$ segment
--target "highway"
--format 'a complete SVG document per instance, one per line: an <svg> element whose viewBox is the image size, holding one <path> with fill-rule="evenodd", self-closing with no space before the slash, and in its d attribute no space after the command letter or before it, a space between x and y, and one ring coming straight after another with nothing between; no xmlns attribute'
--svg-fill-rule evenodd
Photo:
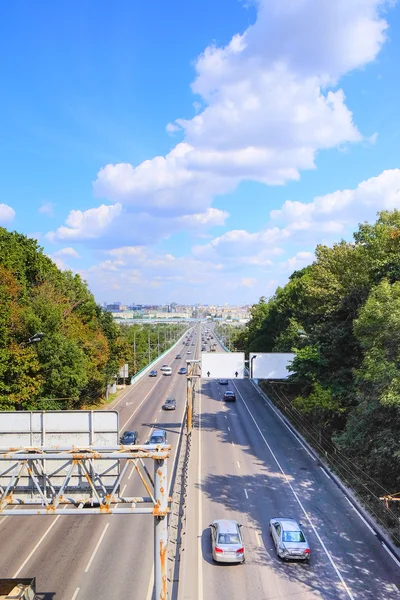
<svg viewBox="0 0 400 600"><path fill-rule="evenodd" d="M230 381L228 386L222 386L216 381L202 381L201 394L197 394L197 426L192 444L191 468L189 487L186 557L179 600L241 600L250 598L260 600L284 599L297 600L325 599L330 600L392 600L400 598L400 567L382 545L359 513L354 510L334 482L259 393L255 385L248 380ZM269 519L277 516L293 517L302 523L311 548L311 565L293 562L283 562L277 558L268 530ZM241 523L246 547L246 563L237 565L215 564L212 559L208 524L217 518L232 518ZM222 396L226 389L236 391L236 403L224 403Z"/></svg>
<svg viewBox="0 0 400 600"><path fill-rule="evenodd" d="M0 559L0 577L25 577L36 576L40 600L107 600L119 598L136 598L142 600L150 600L152 591L153 543L153 517L145 515L75 516L59 516L0 517L0 537L2 548ZM186 365L186 359L193 358L200 349L196 339L196 346L187 347L180 344L161 359L154 368L158 370L157 378L143 377L107 408L119 411L120 432L130 428L138 430L140 443L145 443L153 428L167 429L168 443L172 445L171 457L168 462L169 476L171 473L186 403L186 377L177 373L179 368ZM129 473L122 482L121 489L126 496L146 495L137 475ZM163 411L161 407L168 395L177 399L176 411ZM172 376L162 376L159 369L164 362L172 367ZM174 358L178 352L183 357L179 360ZM154 465L149 465L151 473Z"/></svg>
<svg viewBox="0 0 400 600"><path fill-rule="evenodd" d="M230 381L228 386L222 386L216 381L204 381L196 395L195 422L191 452L184 557L177 600L309 600L313 599L340 600L392 600L400 598L400 568L321 466L289 429L249 380ZM147 600L152 599L153 517L145 515L114 515L110 516L0 517L0 538L2 545L0 561L0 577L36 577L40 600L106 600L121 598ZM186 360L200 355L200 338L197 334L194 347L178 346L159 361L157 378L144 377L107 408L119 410L121 432L127 429L138 429L141 443L146 441L153 427L166 428L172 448L169 470L170 474L184 414L186 392L186 377L176 373ZM276 556L268 531L269 518L277 516L293 516L302 523L311 547L311 564L283 563ZM246 548L246 563L242 565L218 565L212 562L208 523L220 517L235 518L242 524ZM136 476L128 473L121 485L124 495L142 494L143 489ZM162 411L161 406L168 395L177 398L177 411ZM225 404L221 396L227 388L236 391L237 402ZM159 375L162 363L168 363L174 371L171 377ZM182 360L174 359L177 353L181 354Z"/></svg>

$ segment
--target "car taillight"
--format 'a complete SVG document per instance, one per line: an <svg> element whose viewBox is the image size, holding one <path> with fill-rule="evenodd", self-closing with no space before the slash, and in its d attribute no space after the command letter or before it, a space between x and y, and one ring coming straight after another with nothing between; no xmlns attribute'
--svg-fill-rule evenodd
<svg viewBox="0 0 400 600"><path fill-rule="evenodd" d="M244 552L244 547L240 548L235 552L239 554L243 554Z"/></svg>
<svg viewBox="0 0 400 600"><path fill-rule="evenodd" d="M223 553L223 550L221 548L217 547L215 547L215 552L218 553Z"/></svg>
<svg viewBox="0 0 400 600"><path fill-rule="evenodd" d="M306 548L304 552L306 553L304 554L310 554L310 549L308 548L307 549Z"/></svg>

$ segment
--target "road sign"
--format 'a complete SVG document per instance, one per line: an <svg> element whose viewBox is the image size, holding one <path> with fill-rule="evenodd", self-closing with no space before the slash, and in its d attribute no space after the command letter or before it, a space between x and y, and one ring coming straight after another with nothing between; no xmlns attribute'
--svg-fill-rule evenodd
<svg viewBox="0 0 400 600"><path fill-rule="evenodd" d="M231 379L244 379L244 366L245 356L243 352L231 353L222 352L224 353L201 353L201 375L203 379L218 379L222 378Z"/></svg>
<svg viewBox="0 0 400 600"><path fill-rule="evenodd" d="M17 449L21 447L52 448L72 447L81 448L92 446L101 447L119 446L119 427L117 411L81 411L38 411L0 412L0 447ZM102 477L106 489L113 487L120 471L120 466L118 461L114 459L101 460L98 473ZM78 496L91 495L91 489L83 472L70 477L69 484L69 493L71 497ZM51 461L53 486L62 485L70 467L70 462L61 459ZM16 488L21 494L26 493L27 498L33 497L35 490L28 472L24 471L19 478ZM8 469L13 468L14 463L2 460L0 472L0 486L6 488L8 481Z"/></svg>
<svg viewBox="0 0 400 600"><path fill-rule="evenodd" d="M249 359L250 377L254 379L265 379L282 380L287 379L291 372L289 369L289 363L294 359L295 355L294 353L250 353Z"/></svg>
<svg viewBox="0 0 400 600"><path fill-rule="evenodd" d="M127 378L129 375L129 367L128 363L125 363L120 369L119 373L119 377L122 378Z"/></svg>

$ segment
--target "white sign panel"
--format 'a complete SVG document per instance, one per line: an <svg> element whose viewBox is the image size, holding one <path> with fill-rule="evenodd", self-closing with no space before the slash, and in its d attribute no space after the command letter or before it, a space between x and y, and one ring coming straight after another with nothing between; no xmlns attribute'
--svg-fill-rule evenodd
<svg viewBox="0 0 400 600"><path fill-rule="evenodd" d="M119 375L120 378L127 378L129 375L129 367L128 363L125 363L123 367L120 368Z"/></svg>
<svg viewBox="0 0 400 600"><path fill-rule="evenodd" d="M119 446L119 416L117 411L83 411L36 411L0 412L0 446L4 448L35 447L57 447ZM97 468L107 489L113 488L120 471L118 460L101 460ZM92 494L90 487L83 472L80 476L71 476L65 493L72 497ZM69 461L61 460L46 461L47 468L52 470L52 483L57 486L57 481L61 485L70 466ZM18 494L22 491L26 492L27 498L33 498L35 493L31 479L25 471L18 481ZM4 487L9 480L8 476L1 476L14 466L12 462L2 461L0 465L0 486Z"/></svg>
<svg viewBox="0 0 400 600"><path fill-rule="evenodd" d="M203 379L218 379L222 378L231 379L244 379L244 366L245 356L243 352L233 353L224 353L201 353L201 375Z"/></svg>
<svg viewBox="0 0 400 600"><path fill-rule="evenodd" d="M289 363L294 359L295 355L294 353L250 353L249 361L250 375L253 379L265 379L282 380L287 379L291 372L289 369Z"/></svg>

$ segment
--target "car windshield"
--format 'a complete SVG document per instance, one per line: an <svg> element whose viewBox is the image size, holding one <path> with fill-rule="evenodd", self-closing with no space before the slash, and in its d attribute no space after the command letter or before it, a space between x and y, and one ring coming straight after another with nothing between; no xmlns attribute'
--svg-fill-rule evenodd
<svg viewBox="0 0 400 600"><path fill-rule="evenodd" d="M240 539L238 534L232 533L229 533L225 534L219 534L218 537L218 543L221 544L238 544L240 543Z"/></svg>
<svg viewBox="0 0 400 600"><path fill-rule="evenodd" d="M305 542L305 538L302 532L300 531L284 531L282 536L282 540L285 542Z"/></svg>

